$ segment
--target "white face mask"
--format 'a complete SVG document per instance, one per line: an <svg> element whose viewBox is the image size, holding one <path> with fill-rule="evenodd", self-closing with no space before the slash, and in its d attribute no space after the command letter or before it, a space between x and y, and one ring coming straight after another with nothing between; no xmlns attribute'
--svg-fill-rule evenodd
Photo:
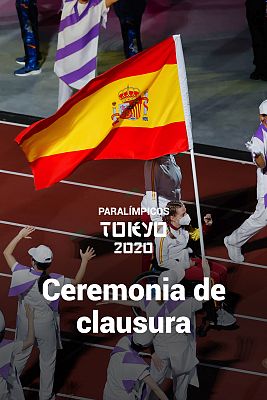
<svg viewBox="0 0 267 400"><path fill-rule="evenodd" d="M187 214L185 214L181 219L180 217L179 224L182 226L186 226L190 224L191 220L190 216Z"/></svg>

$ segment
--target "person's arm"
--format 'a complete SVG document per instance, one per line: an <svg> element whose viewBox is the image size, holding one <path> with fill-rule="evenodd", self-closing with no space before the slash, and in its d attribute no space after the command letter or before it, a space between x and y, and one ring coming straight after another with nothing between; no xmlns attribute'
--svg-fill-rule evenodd
<svg viewBox="0 0 267 400"><path fill-rule="evenodd" d="M74 279L71 280L71 284L75 285L75 286L82 282L83 279L85 274L87 265L89 260L91 260L96 255L94 249L89 247L88 247L84 253L80 250L81 259L82 259L80 267Z"/></svg>
<svg viewBox="0 0 267 400"><path fill-rule="evenodd" d="M263 169L266 167L266 160L264 155L265 147L264 149L264 144L259 138L254 136L252 139L245 144L248 150L250 151L254 162L258 168Z"/></svg>
<svg viewBox="0 0 267 400"><path fill-rule="evenodd" d="M143 380L155 394L156 395L158 399L163 400L168 400L168 398L158 385L155 380L150 376L152 375L147 375Z"/></svg>
<svg viewBox="0 0 267 400"><path fill-rule="evenodd" d="M259 154L254 156L254 160L258 168L264 169L266 166L266 161L264 156L262 155L264 154Z"/></svg>
<svg viewBox="0 0 267 400"><path fill-rule="evenodd" d="M105 0L106 6L108 8L116 2L119 0Z"/></svg>
<svg viewBox="0 0 267 400"><path fill-rule="evenodd" d="M209 231L213 223L212 217L211 214L206 214L203 219L204 221L203 225L202 226L202 231L205 236ZM188 231L189 233L190 239L194 241L198 241L200 238L200 232L199 228L195 228L191 226L190 226Z"/></svg>
<svg viewBox="0 0 267 400"><path fill-rule="evenodd" d="M35 340L34 323L34 311L30 305L26 304L25 303L25 308L26 314L28 321L28 332L26 340L23 341L23 345L22 350L23 351L32 346L33 346Z"/></svg>
<svg viewBox="0 0 267 400"><path fill-rule="evenodd" d="M157 209L158 207L158 178L160 171L160 170L157 158L152 160L147 160L144 165L145 190L146 207L153 209L151 208ZM150 217L152 222L156 222L159 221L159 222L163 219L158 215L152 215L152 213L150 213Z"/></svg>
<svg viewBox="0 0 267 400"><path fill-rule="evenodd" d="M20 231L11 241L7 246L3 252L3 254L10 269L12 269L12 268L17 261L13 255L13 253L18 243L23 239L31 239L30 235L35 231L35 228L31 226L27 226L21 230Z"/></svg>
<svg viewBox="0 0 267 400"><path fill-rule="evenodd" d="M152 361L158 371L161 371L162 370L164 366L164 361L157 355L158 354L154 352L151 356Z"/></svg>

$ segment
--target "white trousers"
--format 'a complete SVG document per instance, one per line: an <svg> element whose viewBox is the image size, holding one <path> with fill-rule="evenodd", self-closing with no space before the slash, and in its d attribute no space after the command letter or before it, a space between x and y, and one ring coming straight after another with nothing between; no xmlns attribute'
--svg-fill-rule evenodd
<svg viewBox="0 0 267 400"><path fill-rule="evenodd" d="M0 400L9 400L9 395L6 381L5 380L5 379L0 376Z"/></svg>
<svg viewBox="0 0 267 400"><path fill-rule="evenodd" d="M43 322L35 322L35 336L39 350L40 381L39 400L49 400L53 399L53 395L54 375L56 362L57 344L55 324L53 320L51 323ZM18 373L20 376L32 351L32 346L16 356L14 362ZM17 336L17 340L25 340L27 333L26 320L25 322L18 319Z"/></svg>
<svg viewBox="0 0 267 400"><path fill-rule="evenodd" d="M258 200L255 212L237 229L228 237L228 243L234 246L239 247L245 244L248 240L258 232L267 225L267 209L264 204L264 199L262 198Z"/></svg>
<svg viewBox="0 0 267 400"><path fill-rule="evenodd" d="M176 375L178 376L173 375L173 384L175 397L173 398L176 400L186 400L187 398L187 391L190 380L190 373L185 373L187 374ZM164 366L162 370L158 371L154 365L152 361L151 366L151 373L150 371L151 376L159 385L163 383L164 379L170 377L171 364L170 360L164 360ZM150 392L149 400L156 400L157 398L154 393Z"/></svg>
<svg viewBox="0 0 267 400"><path fill-rule="evenodd" d="M59 85L58 104L58 109L74 94L75 90L65 83L63 80L59 79Z"/></svg>

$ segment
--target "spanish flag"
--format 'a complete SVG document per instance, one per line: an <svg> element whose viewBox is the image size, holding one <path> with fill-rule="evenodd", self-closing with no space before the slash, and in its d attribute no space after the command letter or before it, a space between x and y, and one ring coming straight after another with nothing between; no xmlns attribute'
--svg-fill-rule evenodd
<svg viewBox="0 0 267 400"><path fill-rule="evenodd" d="M140 53L102 74L90 82L67 101L55 114L32 125L24 130L17 136L16 141L24 152L33 172L36 189L46 188L68 176L82 163L89 160L112 159L152 159L167 154L179 153L188 150L192 145L191 122L186 75L180 35L169 38L149 49Z"/></svg>

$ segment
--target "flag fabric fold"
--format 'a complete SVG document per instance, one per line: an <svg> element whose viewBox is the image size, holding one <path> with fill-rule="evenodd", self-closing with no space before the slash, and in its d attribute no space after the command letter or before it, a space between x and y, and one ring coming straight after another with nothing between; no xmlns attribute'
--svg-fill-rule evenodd
<svg viewBox="0 0 267 400"><path fill-rule="evenodd" d="M191 121L185 68L180 36L178 35L169 38L153 47L138 54L99 76L90 82L73 96L53 115L32 125L24 130L17 136L16 141L24 152L33 172L36 189L46 188L70 175L81 163L89 160L112 159L152 159L166 154L184 152L192 147Z"/></svg>

